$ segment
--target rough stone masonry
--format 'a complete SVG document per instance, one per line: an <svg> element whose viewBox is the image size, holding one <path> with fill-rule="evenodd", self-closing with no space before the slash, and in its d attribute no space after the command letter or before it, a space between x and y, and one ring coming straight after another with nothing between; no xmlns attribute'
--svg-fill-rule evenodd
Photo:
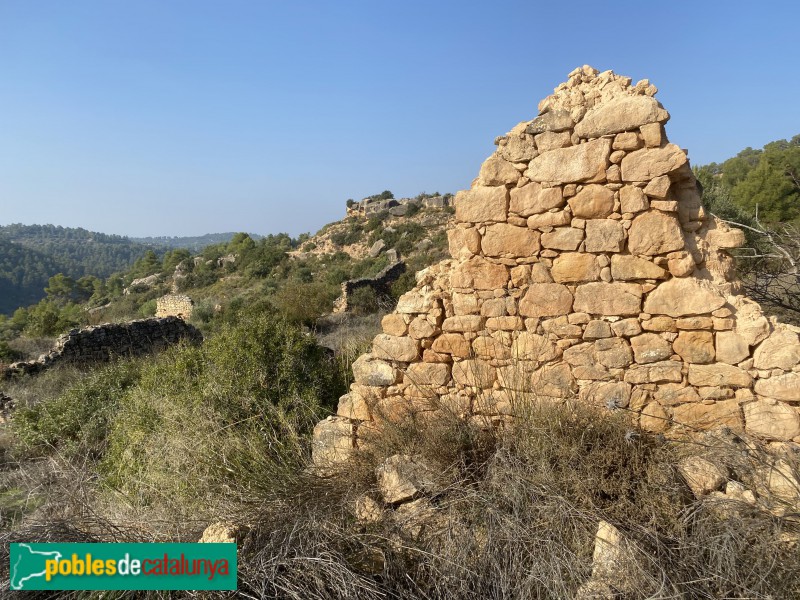
<svg viewBox="0 0 800 600"><path fill-rule="evenodd" d="M496 139L497 150L484 162L470 190L459 192L455 200L456 224L448 233L451 258L417 273L417 287L400 298L395 311L385 317L369 352L353 363L355 382L339 403L338 412L315 427L314 461L323 468L346 461L382 423L413 415L432 419L447 412L494 425L512 419L530 400L576 398L598 406L631 409L643 430L671 435L725 425L763 439L800 442L800 330L764 316L759 305L741 294L727 250L744 244L744 234L703 211L700 192L684 150L668 141L663 127L670 115L654 97L657 90L646 79L632 86L630 78L585 67L576 70L539 104L539 115Z"/></svg>

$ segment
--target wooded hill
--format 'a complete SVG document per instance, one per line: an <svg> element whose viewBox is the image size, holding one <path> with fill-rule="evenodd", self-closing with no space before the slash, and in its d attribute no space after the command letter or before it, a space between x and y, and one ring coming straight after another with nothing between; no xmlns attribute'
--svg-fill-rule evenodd
<svg viewBox="0 0 800 600"><path fill-rule="evenodd" d="M134 242L125 237L92 232L81 228L68 228L52 225L31 225L13 224L0 227L0 313L10 313L19 307L34 303L45 296L44 289L50 277L60 273L76 279L89 275L105 278L116 272L127 268L148 249L146 245Z"/></svg>

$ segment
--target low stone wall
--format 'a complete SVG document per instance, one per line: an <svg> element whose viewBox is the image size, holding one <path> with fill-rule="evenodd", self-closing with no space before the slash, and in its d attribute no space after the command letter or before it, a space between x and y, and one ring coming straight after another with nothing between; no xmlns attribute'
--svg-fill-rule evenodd
<svg viewBox="0 0 800 600"><path fill-rule="evenodd" d="M120 357L140 356L164 349L185 339L195 343L202 342L202 334L195 328L176 316L162 318L152 318L117 324L106 324L80 329L75 329L59 337L51 351L39 357L36 361L18 362L9 366L5 373L6 378L19 373L35 373L58 364L84 365L108 361Z"/></svg>
<svg viewBox="0 0 800 600"><path fill-rule="evenodd" d="M165 295L157 300L156 317L165 317L174 316L188 321L192 315L194 307L194 302L189 296L183 295Z"/></svg>
<svg viewBox="0 0 800 600"><path fill-rule="evenodd" d="M405 272L406 266L404 262L398 261L384 268L379 274L372 278L363 278L347 281L342 284L342 294L335 300L333 312L338 313L346 312L349 310L348 299L356 290L367 287L372 288L378 297L387 297L391 296L391 291L390 286L395 281Z"/></svg>

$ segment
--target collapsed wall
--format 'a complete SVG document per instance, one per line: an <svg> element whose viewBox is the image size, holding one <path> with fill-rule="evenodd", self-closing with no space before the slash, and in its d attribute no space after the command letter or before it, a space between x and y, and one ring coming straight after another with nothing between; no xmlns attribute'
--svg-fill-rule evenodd
<svg viewBox="0 0 800 600"><path fill-rule="evenodd" d="M202 341L202 335L197 329L180 318L173 316L164 318L151 318L122 323L111 323L73 330L59 337L51 351L39 357L36 361L20 362L10 365L5 372L5 376L9 377L17 373L35 373L59 364L83 365L109 361L115 358L138 356L162 350L183 340L187 340L194 343Z"/></svg>
<svg viewBox="0 0 800 600"><path fill-rule="evenodd" d="M628 408L644 430L672 434L724 426L770 440L800 442L800 342L797 329L764 316L759 305L741 294L727 250L744 244L744 234L703 211L700 190L683 149L668 142L664 128L669 113L653 98L657 90L646 79L632 86L631 79L583 66L539 104L539 115L496 139L497 149L483 164L470 189L455 196L456 224L448 233L451 258L417 273L417 286L401 298L394 312L386 316L369 352L353 363L355 382L340 401L337 414L316 425L314 459L322 467L344 461L383 423L414 415L432 419L445 412L496 424L512 419L532 400L576 398L609 409Z"/></svg>

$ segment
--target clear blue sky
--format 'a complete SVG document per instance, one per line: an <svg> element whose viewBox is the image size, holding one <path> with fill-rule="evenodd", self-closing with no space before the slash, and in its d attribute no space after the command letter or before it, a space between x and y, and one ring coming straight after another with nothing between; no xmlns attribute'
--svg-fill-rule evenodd
<svg viewBox="0 0 800 600"><path fill-rule="evenodd" d="M671 140L688 149L695 165L724 159L742 149L800 133L800 83L797 38L800 9L795 2L667 2L404 1L106 0L0 0L0 223L51 223L129 235L189 235L232 230L264 233L313 231L343 215L345 201L390 189L398 196L466 188L493 147L493 138L536 114L536 104L575 67L586 63L639 79L647 77L660 88L658 97L673 116L667 130Z"/></svg>

